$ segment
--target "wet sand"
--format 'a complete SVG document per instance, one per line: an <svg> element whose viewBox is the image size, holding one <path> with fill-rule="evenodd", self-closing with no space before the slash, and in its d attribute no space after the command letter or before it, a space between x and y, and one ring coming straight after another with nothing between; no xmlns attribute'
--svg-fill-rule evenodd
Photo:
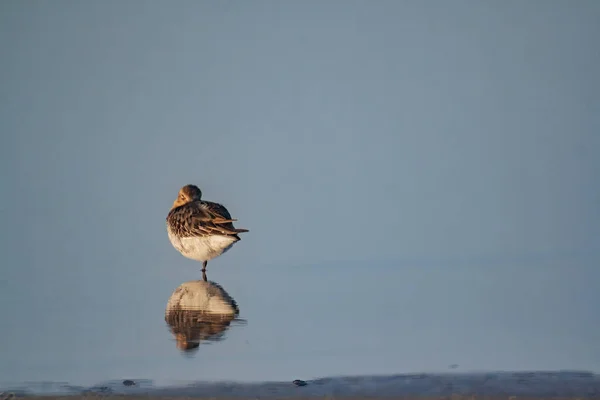
<svg viewBox="0 0 600 400"><path fill-rule="evenodd" d="M410 400L494 400L540 400L544 399L565 400L599 399L600 396L580 397L532 397L510 396L460 395L452 395L448 396L439 396L435 397L413 396L377 397L341 397L333 396L311 397L277 397L289 400L305 400L309 399L314 400L320 399L327 400L376 400L387 399ZM187 396L183 397L157 396L149 395L145 396L135 395L102 395L82 395L64 396L33 396L19 397L20 399L43 400L63 400L86 399L94 400L108 398L116 400L214 400L225 400L258 399L255 397L191 397Z"/></svg>
<svg viewBox="0 0 600 400"><path fill-rule="evenodd" d="M239 382L199 382L169 386L155 386L151 380L114 380L90 387L75 386L57 382L53 384L48 382L32 383L0 389L0 400L20 398L52 400L93 399L105 398L118 399L224 399L353 399L358 400L377 399L464 400L487 399L491 400L510 399L600 399L600 375L589 372L566 371L546 372L532 372L461 373L449 374L412 374L377 376L331 377L301 381L243 383Z"/></svg>

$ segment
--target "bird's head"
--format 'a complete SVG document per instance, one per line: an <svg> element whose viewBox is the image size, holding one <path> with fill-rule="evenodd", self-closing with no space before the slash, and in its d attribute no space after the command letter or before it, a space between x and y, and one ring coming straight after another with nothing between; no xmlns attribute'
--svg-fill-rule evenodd
<svg viewBox="0 0 600 400"><path fill-rule="evenodd" d="M173 208L178 207L193 201L201 200L202 192L197 186L193 185L186 185L179 190L178 195L176 199L173 204Z"/></svg>

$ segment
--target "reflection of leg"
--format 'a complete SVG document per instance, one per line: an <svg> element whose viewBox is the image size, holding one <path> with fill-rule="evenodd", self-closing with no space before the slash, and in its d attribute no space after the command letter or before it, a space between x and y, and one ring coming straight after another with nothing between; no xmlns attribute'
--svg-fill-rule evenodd
<svg viewBox="0 0 600 400"><path fill-rule="evenodd" d="M206 283L207 279L207 276L205 271L203 269L202 274L203 279Z"/></svg>
<svg viewBox="0 0 600 400"><path fill-rule="evenodd" d="M203 261L203 265L202 263L203 266L202 271L205 272L206 270L207 265L207 261Z"/></svg>

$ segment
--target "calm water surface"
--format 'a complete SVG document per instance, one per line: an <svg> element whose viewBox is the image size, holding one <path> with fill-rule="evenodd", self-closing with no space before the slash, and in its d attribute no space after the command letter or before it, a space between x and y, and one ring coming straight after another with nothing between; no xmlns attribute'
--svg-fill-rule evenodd
<svg viewBox="0 0 600 400"><path fill-rule="evenodd" d="M5 382L48 381L88 386L111 380L150 379L160 382L292 380L326 376L451 371L570 369L600 371L600 210L598 113L600 12L599 1L563 2L438 2L434 8L421 1L344 2L257 2L145 2L143 13L135 2L0 2L0 177L0 255L0 392ZM168 242L164 219L179 190L184 184L198 184L207 200L223 203L248 233L229 253L208 263L208 277L236 301L220 318L180 312L165 316L168 301L180 284L201 279L200 264L184 258Z"/></svg>
<svg viewBox="0 0 600 400"><path fill-rule="evenodd" d="M50 282L31 281L22 288L4 287L12 296L13 306L31 295L36 301L22 308L5 306L4 313L10 339L0 342L2 382L57 381L88 385L107 379L145 378L163 382L206 380L231 380L246 381L303 379L329 375L380 374L446 370L455 363L458 370L586 369L600 371L598 316L585 305L595 300L599 273L595 266L577 258L508 265L419 265L415 263L335 263L300 267L229 265L225 260L209 264L208 279L230 295L238 314L229 318L197 320L164 319L169 298L180 284L202 278L196 265L181 259L176 269L169 264L175 278L155 279L152 274L135 276L123 275L121 280L105 286L60 279ZM570 270L570 281L558 279Z"/></svg>

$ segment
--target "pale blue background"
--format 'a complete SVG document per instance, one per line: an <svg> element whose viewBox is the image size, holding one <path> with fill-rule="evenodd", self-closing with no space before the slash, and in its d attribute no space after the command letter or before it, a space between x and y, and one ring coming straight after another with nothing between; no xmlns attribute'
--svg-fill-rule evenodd
<svg viewBox="0 0 600 400"><path fill-rule="evenodd" d="M0 375L5 381L60 380L76 383L131 376L161 379L282 379L328 375L442 370L457 362L463 369L600 369L600 184L600 50L600 3L596 1L259 1L58 1L4 0L0 5L0 111L2 190L0 200L2 272L0 276ZM168 296L179 283L199 277L199 264L181 257L167 241L164 218L180 186L196 182L209 200L222 201L250 232L226 255L209 263L209 278L219 282L238 301L247 325L232 327L225 342L204 346L193 359L180 356L162 318Z"/></svg>

